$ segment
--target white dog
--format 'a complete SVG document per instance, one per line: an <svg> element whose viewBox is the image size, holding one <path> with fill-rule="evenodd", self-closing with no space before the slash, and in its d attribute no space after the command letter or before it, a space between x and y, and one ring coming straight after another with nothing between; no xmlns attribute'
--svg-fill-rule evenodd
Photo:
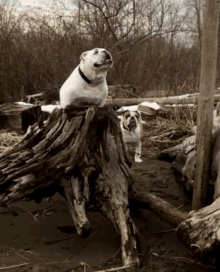
<svg viewBox="0 0 220 272"><path fill-rule="evenodd" d="M122 116L119 116L120 120L121 118L120 124L122 131L123 138L125 143L136 143L136 148L135 155L134 160L135 158L135 162L142 162L141 155L141 141L143 134L143 125L144 121L142 121L140 112L136 110L135 111L127 110L123 112Z"/></svg>
<svg viewBox="0 0 220 272"><path fill-rule="evenodd" d="M106 80L107 71L112 67L113 63L112 57L110 53L106 50L102 48L96 48L89 51L84 52L80 57L80 63L75 69L66 81L65 81L60 90L60 100L61 108L65 109L70 105L80 106L81 105L95 105L99 107L103 107L105 103L108 91L108 88Z"/></svg>

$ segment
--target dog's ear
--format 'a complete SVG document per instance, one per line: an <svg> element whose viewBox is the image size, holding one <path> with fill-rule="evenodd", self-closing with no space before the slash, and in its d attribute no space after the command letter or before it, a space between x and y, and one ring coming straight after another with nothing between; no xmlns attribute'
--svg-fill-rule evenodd
<svg viewBox="0 0 220 272"><path fill-rule="evenodd" d="M88 52L87 50L86 52L82 53L80 57L80 60L83 60L86 56Z"/></svg>
<svg viewBox="0 0 220 272"><path fill-rule="evenodd" d="M141 116L141 112L138 110L135 111L135 112L140 119Z"/></svg>

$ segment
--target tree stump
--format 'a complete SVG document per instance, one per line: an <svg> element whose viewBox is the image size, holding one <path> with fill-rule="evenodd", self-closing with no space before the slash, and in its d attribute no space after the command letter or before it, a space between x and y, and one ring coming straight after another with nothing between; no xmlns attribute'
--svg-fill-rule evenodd
<svg viewBox="0 0 220 272"><path fill-rule="evenodd" d="M189 212L187 219L180 223L177 229L177 234L180 240L182 240L185 244L193 249L195 253L201 258L203 262L211 264L220 267L219 255L220 245L220 198L218 198L210 205L203 208L199 210Z"/></svg>
<svg viewBox="0 0 220 272"><path fill-rule="evenodd" d="M30 124L31 125L32 125L36 122L38 122L43 119L42 114L41 107L37 105L22 105L11 103L8 103L0 105L0 128L5 129L9 129L15 131L19 133L25 133Z"/></svg>
<svg viewBox="0 0 220 272"><path fill-rule="evenodd" d="M130 168L131 164L127 156L117 115L112 108L108 107L95 109L90 107L86 108L79 108L66 111L57 109L53 111L48 120L41 125L37 123L29 127L28 131L20 142L4 153L0 155L0 204L7 204L20 199L40 201L45 197L49 197L58 192L66 198L77 233L82 237L86 237L90 234L91 226L86 214L87 204L94 204L112 223L116 231L121 235L122 257L123 264L134 266L139 265L138 241L136 228L130 216L128 200L128 195L133 181Z"/></svg>

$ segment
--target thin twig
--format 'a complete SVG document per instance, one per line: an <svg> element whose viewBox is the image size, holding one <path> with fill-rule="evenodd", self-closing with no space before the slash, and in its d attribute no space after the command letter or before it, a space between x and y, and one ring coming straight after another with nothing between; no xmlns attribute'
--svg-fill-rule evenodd
<svg viewBox="0 0 220 272"><path fill-rule="evenodd" d="M110 259L105 262L104 263L102 267L103 270L104 268L109 262L115 258L120 251L122 247L120 247Z"/></svg>
<svg viewBox="0 0 220 272"><path fill-rule="evenodd" d="M169 230L164 230L155 232L151 232L151 234L155 235L156 234L160 234L172 232L175 232L176 229L167 229Z"/></svg>
<svg viewBox="0 0 220 272"><path fill-rule="evenodd" d="M20 257L29 261L30 260L26 257L18 253L14 252L13 251L14 254Z"/></svg>
<svg viewBox="0 0 220 272"><path fill-rule="evenodd" d="M21 249L17 249L9 247L8 249L8 247L0 246L0 247L13 251L19 251L32 254L33 255L38 256L38 254L34 253L29 250Z"/></svg>
<svg viewBox="0 0 220 272"><path fill-rule="evenodd" d="M87 241L85 243L82 247L83 250L88 244L91 240L100 230L96 230L93 234L91 234Z"/></svg>
<svg viewBox="0 0 220 272"><path fill-rule="evenodd" d="M69 263L73 260L67 261L69 260L64 260L66 261L53 262L45 263L45 265L51 265L58 264Z"/></svg>
<svg viewBox="0 0 220 272"><path fill-rule="evenodd" d="M14 265L10 266L0 267L0 270L5 270L13 268L25 266L30 265L30 263L21 263L23 264Z"/></svg>
<svg viewBox="0 0 220 272"><path fill-rule="evenodd" d="M186 205L186 203L183 204L177 207L177 209L179 209Z"/></svg>
<svg viewBox="0 0 220 272"><path fill-rule="evenodd" d="M75 237L72 236L71 236L61 239L57 239L59 240L45 242L44 244L48 245L52 245L66 240L72 239Z"/></svg>
<svg viewBox="0 0 220 272"><path fill-rule="evenodd" d="M177 256L165 255L167 256L162 256L156 253L152 253L152 255L160 258L167 259L168 259L179 262L192 263L199 265L203 267L215 269L216 269L218 268L208 265L206 265L202 263L201 262L196 260L197 261L187 258L188 257Z"/></svg>
<svg viewBox="0 0 220 272"><path fill-rule="evenodd" d="M93 272L110 272L114 271L123 270L129 268L130 268L130 264L128 265L127 265L120 267L107 269L103 270L95 271Z"/></svg>

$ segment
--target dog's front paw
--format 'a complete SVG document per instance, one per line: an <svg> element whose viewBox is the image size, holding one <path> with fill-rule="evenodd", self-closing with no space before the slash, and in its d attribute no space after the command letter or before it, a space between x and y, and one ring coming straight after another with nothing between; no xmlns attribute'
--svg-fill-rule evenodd
<svg viewBox="0 0 220 272"><path fill-rule="evenodd" d="M136 154L135 155L135 162L141 163L143 161L140 157L140 155Z"/></svg>

